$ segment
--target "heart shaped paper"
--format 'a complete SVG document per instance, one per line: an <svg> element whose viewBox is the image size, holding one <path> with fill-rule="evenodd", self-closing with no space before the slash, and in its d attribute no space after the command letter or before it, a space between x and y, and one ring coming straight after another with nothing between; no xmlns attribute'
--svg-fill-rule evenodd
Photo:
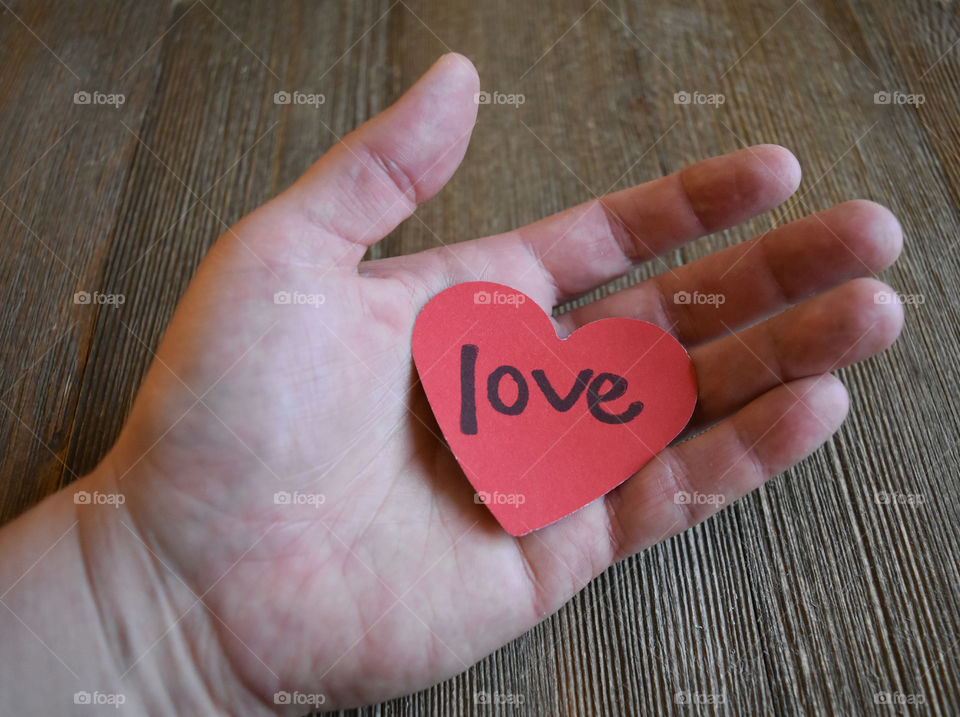
<svg viewBox="0 0 960 717"><path fill-rule="evenodd" d="M692 361L682 346L669 334L651 323L625 318L603 319L583 326L561 341L550 318L529 297L507 286L486 282L470 282L451 287L434 297L418 315L412 336L413 355L425 393L447 442L482 502L511 535L521 535L548 525L599 498L630 477L679 434L690 419L698 397Z"/></svg>

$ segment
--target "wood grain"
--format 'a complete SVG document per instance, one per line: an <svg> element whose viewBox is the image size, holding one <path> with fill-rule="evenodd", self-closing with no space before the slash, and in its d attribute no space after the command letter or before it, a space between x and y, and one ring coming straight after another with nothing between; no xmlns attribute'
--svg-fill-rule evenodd
<svg viewBox="0 0 960 717"><path fill-rule="evenodd" d="M485 90L524 94L523 106L483 106L465 163L444 191L370 253L391 256L511 228L596 195L664 174L699 158L758 142L778 142L795 150L806 172L798 197L769 215L687 246L613 284L615 288L847 198L863 196L888 204L901 219L907 240L903 258L882 278L924 303L907 305L903 339L881 357L840 372L854 400L851 416L833 441L801 465L703 525L609 569L555 615L460 676L427 691L362 711L366 714L660 714L957 713L960 709L960 525L958 408L960 193L960 11L954 2L827 2L565 0L551 3L453 1L109 3L10 2L0 9L0 293L0 510L5 521L95 465L117 435L160 334L205 250L226 226L285 187L341 135L388 105L442 52L454 48L475 60ZM286 88L325 94L320 109L274 105L273 93ZM73 104L73 93L81 89L125 93L121 109ZM123 311L73 304L78 290L124 294ZM674 104L679 91L725 95L722 106ZM480 691L522 696L520 707L475 705ZM919 105L874 104L876 91L923 95ZM921 706L877 705L877 693L917 696ZM890 493L908 504L884 503Z"/></svg>

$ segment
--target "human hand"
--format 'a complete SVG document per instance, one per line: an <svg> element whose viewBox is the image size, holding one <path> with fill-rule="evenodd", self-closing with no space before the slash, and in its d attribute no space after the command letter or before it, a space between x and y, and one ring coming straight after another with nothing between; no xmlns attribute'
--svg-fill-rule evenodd
<svg viewBox="0 0 960 717"><path fill-rule="evenodd" d="M178 307L115 447L81 487L126 495L123 509L110 514L78 507L79 534L90 577L104 601L98 612L122 627L106 631L108 650L128 673L159 663L186 685L179 710L226 705L245 711L273 710L276 691L325 695L324 709L354 705L414 691L462 670L550 614L611 563L686 529L800 460L832 435L847 414L847 392L828 372L878 353L895 339L903 323L900 306L874 299L892 291L868 276L888 266L901 250L900 228L890 212L870 202L848 202L673 270L555 319L560 335L607 315L645 319L671 331L691 352L699 382L699 404L684 441L673 444L616 490L557 523L519 539L505 533L474 494L438 433L411 362L410 341L414 319L428 299L450 285L471 280L496 281L523 291L546 310L699 236L737 224L786 200L800 184L800 169L789 151L770 145L748 148L579 206L515 231L397 258L360 262L366 248L384 236L445 185L464 155L476 114L477 76L467 59L447 54L394 106L348 135L292 187L239 222L210 251ZM150 586L136 604L161 606L150 619L120 605L140 585ZM723 295L722 305L674 302L677 291ZM678 492L723 496L706 503L676 501ZM137 577L118 575L116 553L123 554ZM141 700L149 709L164 705L155 689ZM307 503L276 503L277 492L301 496ZM311 303L275 304L278 291Z"/></svg>

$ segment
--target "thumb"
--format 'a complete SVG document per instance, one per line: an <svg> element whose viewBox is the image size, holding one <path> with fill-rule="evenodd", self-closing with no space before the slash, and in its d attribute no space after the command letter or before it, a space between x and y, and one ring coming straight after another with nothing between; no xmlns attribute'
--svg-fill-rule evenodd
<svg viewBox="0 0 960 717"><path fill-rule="evenodd" d="M311 167L299 180L269 205L271 214L288 230L284 232L296 246L290 248L294 254L322 263L356 266L367 247L381 239L444 186L463 159L477 115L475 96L479 88L478 74L469 59L452 52L441 57L397 102L347 135Z"/></svg>

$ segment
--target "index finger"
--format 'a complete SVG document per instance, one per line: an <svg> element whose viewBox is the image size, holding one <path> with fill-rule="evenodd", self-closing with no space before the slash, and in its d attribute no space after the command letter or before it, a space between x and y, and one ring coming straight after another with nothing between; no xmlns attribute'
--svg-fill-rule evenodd
<svg viewBox="0 0 960 717"><path fill-rule="evenodd" d="M796 158L785 148L775 145L758 145L695 163L677 172L573 207L513 231L440 249L454 252L461 261L449 262L453 266L485 266L485 277L533 295L544 296L544 281L550 286L555 304L590 290L627 272L633 265L653 258L704 235L730 227L775 207L789 197L799 185L801 172Z"/></svg>

